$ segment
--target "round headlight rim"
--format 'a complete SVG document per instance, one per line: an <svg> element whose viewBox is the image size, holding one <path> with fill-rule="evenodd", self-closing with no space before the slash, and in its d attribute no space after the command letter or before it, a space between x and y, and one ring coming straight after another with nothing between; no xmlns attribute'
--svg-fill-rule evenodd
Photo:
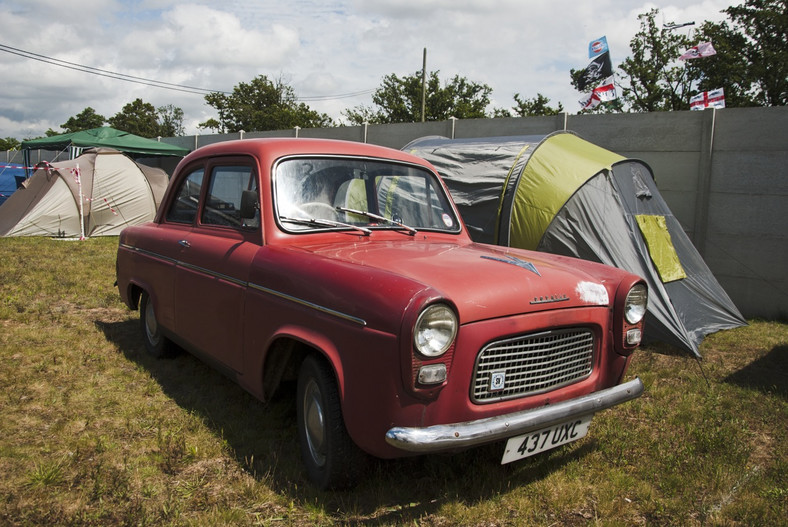
<svg viewBox="0 0 788 527"><path fill-rule="evenodd" d="M648 289L644 283L637 283L630 288L625 298L624 309L624 317L629 324L638 324L644 320L647 311L648 299ZM642 298L642 302L635 303L633 299L633 295L637 295ZM632 313L638 315L632 318L631 317ZM632 309L634 305L637 309Z"/></svg>
<svg viewBox="0 0 788 527"><path fill-rule="evenodd" d="M420 355L429 360L440 358L451 348L456 338L459 327L459 322L457 313L449 304L441 302L437 302L424 307L418 316L414 325L413 338L413 344L414 348ZM444 321L449 321L452 327L449 336L438 350L433 350L428 347L426 348L419 343L419 336L424 328L421 327L430 314L435 313L436 310L445 311L451 315Z"/></svg>

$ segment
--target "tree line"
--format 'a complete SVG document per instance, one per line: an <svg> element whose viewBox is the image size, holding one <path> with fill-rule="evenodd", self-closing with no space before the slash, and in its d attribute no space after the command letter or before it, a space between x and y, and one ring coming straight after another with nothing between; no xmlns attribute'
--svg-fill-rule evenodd
<svg viewBox="0 0 788 527"><path fill-rule="evenodd" d="M673 23L657 24L659 9L639 15L640 29L630 42L631 55L624 58L615 74L615 83L620 92L619 97L589 110L577 112L642 112L688 110L690 97L697 92L724 88L727 107L769 106L786 105L788 101L788 0L746 0L743 4L723 10L728 19L719 23L703 22L692 36L676 32ZM199 125L200 129L221 133L264 131L294 128L315 128L350 125L398 123L457 119L541 116L565 112L562 104L552 105L550 99L540 93L529 99L516 92L511 107L490 109L492 89L486 84L472 81L460 75L441 81L439 71L417 72L410 75L387 74L372 95L372 104L345 109L339 122L299 101L294 89L281 79L260 75L248 82L240 82L230 94L216 92L205 95L205 101L218 114ZM158 108L137 98L112 117L106 118L88 107L62 124L61 131L47 130L47 136L99 127L107 124L115 128L148 138L184 135L183 110L171 104ZM717 55L684 62L677 61L682 52L702 41L712 41ZM18 149L19 141L13 138L0 139L0 150ZM583 71L571 69L569 82L577 89ZM422 116L422 98L424 92L424 112Z"/></svg>

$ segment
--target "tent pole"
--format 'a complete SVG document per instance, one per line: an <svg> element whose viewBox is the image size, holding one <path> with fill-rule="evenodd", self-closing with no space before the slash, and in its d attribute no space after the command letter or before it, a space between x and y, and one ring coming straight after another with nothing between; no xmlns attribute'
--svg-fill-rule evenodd
<svg viewBox="0 0 788 527"><path fill-rule="evenodd" d="M32 174L30 162L30 149L23 148L23 161L25 172L25 178L28 179Z"/></svg>
<svg viewBox="0 0 788 527"><path fill-rule="evenodd" d="M79 168L79 164L76 164L76 175L78 187L79 200L80 222L80 240L85 240L84 213L84 198L82 188L82 183L81 176Z"/></svg>

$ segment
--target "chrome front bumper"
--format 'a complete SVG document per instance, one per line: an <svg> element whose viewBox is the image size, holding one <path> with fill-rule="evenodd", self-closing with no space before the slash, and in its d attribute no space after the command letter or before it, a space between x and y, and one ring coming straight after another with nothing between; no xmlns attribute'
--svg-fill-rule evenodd
<svg viewBox="0 0 788 527"><path fill-rule="evenodd" d="M466 422L426 427L393 427L386 434L386 442L395 447L409 452L424 453L455 450L506 439L552 426L581 416L595 413L639 397L645 391L641 379L637 378L631 381L581 397L555 404L514 413Z"/></svg>

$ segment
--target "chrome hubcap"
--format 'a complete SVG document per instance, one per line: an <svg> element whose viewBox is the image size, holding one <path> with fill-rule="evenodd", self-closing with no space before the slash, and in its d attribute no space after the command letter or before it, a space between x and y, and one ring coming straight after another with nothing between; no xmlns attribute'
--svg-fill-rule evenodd
<svg viewBox="0 0 788 527"><path fill-rule="evenodd" d="M145 312L145 325L146 335L150 343L154 345L158 344L158 328L154 310L151 301L147 300Z"/></svg>
<svg viewBox="0 0 788 527"><path fill-rule="evenodd" d="M325 424L324 411L322 406L320 389L312 378L306 387L303 404L303 414L305 433L308 447L312 458L318 466L323 466L326 460L325 451Z"/></svg>

